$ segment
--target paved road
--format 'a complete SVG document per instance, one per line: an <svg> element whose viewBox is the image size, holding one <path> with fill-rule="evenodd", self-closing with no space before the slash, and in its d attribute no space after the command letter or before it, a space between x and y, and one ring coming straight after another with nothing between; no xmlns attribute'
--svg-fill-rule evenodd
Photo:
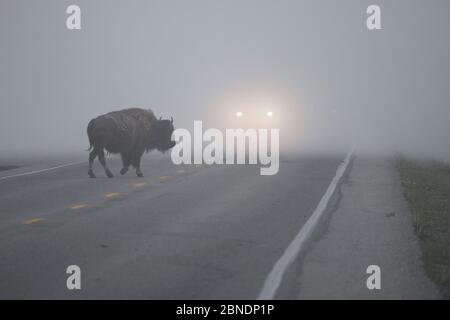
<svg viewBox="0 0 450 320"><path fill-rule="evenodd" d="M259 176L259 166L216 166L172 165L170 158L148 155L143 163L144 178L138 179L131 170L125 177L117 174L115 179L107 179L97 164L98 179L87 179L85 163L0 181L0 298L99 298L200 299L253 299L257 297L266 278L273 266L318 204L344 156L333 158L290 158L281 161L279 174L274 176ZM69 291L66 287L66 267L73 264L80 265L82 273L82 290ZM113 172L118 173L120 166L117 158L109 161Z"/></svg>

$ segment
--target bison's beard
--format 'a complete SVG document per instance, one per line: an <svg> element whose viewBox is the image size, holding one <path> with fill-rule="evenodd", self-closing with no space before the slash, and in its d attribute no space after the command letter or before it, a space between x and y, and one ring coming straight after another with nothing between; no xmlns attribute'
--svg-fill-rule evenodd
<svg viewBox="0 0 450 320"><path fill-rule="evenodd" d="M166 152L175 146L176 142L174 141L169 141L168 143L162 144L156 147L157 150L164 154Z"/></svg>

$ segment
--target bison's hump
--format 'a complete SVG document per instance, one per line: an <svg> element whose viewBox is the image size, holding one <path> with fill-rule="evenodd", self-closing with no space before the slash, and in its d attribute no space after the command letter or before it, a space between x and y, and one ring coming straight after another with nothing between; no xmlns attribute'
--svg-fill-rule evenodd
<svg viewBox="0 0 450 320"><path fill-rule="evenodd" d="M115 116L119 115L119 116L124 114L128 116L132 117L137 120L141 118L145 118L149 121L152 121L157 120L152 110L148 109L134 108L129 108L121 110L111 112L108 114Z"/></svg>

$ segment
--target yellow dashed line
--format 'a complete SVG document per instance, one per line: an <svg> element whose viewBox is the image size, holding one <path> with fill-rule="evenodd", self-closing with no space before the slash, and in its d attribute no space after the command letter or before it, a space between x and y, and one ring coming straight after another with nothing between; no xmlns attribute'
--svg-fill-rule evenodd
<svg viewBox="0 0 450 320"><path fill-rule="evenodd" d="M110 198L112 198L120 196L122 194L115 192L111 193L109 193L105 194L105 197Z"/></svg>
<svg viewBox="0 0 450 320"><path fill-rule="evenodd" d="M89 206L90 205L84 204L76 204L78 205L74 205L70 206L70 209L75 210L85 208Z"/></svg>
<svg viewBox="0 0 450 320"><path fill-rule="evenodd" d="M168 176L160 176L159 178L160 182L164 182L170 179L172 177Z"/></svg>
<svg viewBox="0 0 450 320"><path fill-rule="evenodd" d="M146 186L148 184L145 182L141 182L143 183L136 183L135 186L138 187Z"/></svg>
<svg viewBox="0 0 450 320"><path fill-rule="evenodd" d="M44 218L34 218L32 219L24 220L22 223L27 225L30 224L39 222L45 220Z"/></svg>

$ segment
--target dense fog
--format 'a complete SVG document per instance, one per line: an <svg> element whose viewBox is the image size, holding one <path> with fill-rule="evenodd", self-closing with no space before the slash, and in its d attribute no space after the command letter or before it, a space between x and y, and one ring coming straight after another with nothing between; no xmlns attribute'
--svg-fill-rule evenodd
<svg viewBox="0 0 450 320"><path fill-rule="evenodd" d="M195 120L204 120L204 127L237 126L236 111L254 118L269 111L274 113L270 126L279 126L281 134L281 152L343 152L355 143L360 151L375 154L400 152L445 160L450 159L450 89L450 44L448 40L450 4L449 0L417 1L376 1L381 9L382 30L367 30L367 8L374 1L226 0L76 1L81 9L81 30L68 30L66 9L73 1L31 1L3 0L0 4L0 158L12 155L82 153L89 147L85 129L89 120L100 114L130 106L152 108L158 117L173 118L176 127L191 129Z"/></svg>

